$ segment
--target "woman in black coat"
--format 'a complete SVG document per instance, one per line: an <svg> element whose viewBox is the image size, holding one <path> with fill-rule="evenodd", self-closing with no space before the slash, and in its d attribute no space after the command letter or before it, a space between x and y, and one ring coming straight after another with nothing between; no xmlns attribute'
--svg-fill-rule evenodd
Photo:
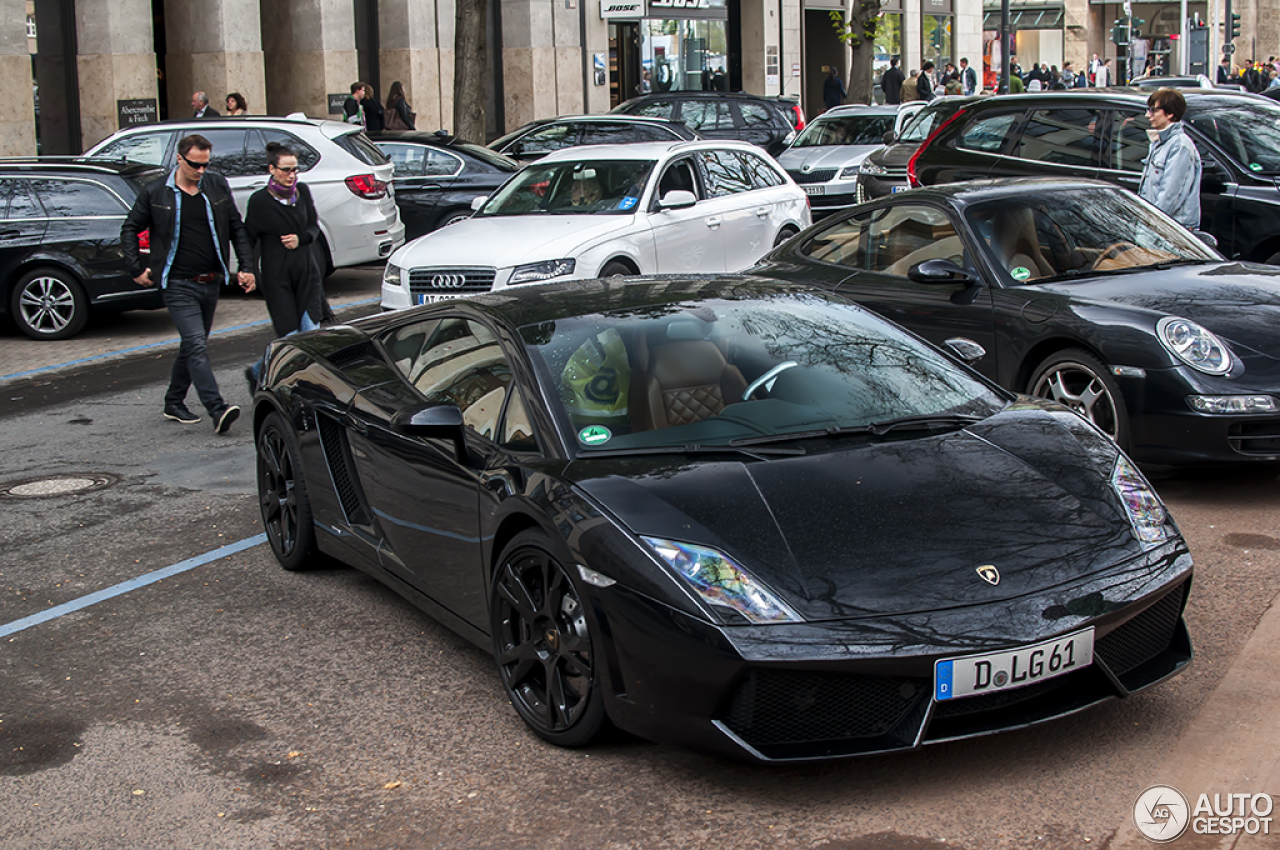
<svg viewBox="0 0 1280 850"><path fill-rule="evenodd" d="M275 333L282 336L319 327L323 313L323 267L315 251L320 235L316 211L309 188L298 180L297 158L293 151L281 144L273 142L267 145L270 178L268 184L250 197L245 216L245 225L255 244L259 259L259 290L264 294ZM260 361L246 369L246 377L253 391L262 366Z"/></svg>

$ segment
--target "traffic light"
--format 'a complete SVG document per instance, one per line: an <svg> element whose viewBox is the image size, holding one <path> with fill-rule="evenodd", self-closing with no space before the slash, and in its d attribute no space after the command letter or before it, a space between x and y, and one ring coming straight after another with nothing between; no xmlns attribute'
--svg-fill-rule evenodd
<svg viewBox="0 0 1280 850"><path fill-rule="evenodd" d="M1118 18L1113 24L1111 39L1116 46L1126 46L1129 42L1129 32L1126 18Z"/></svg>
<svg viewBox="0 0 1280 850"><path fill-rule="evenodd" d="M1240 24L1241 16L1239 13L1232 13L1230 17L1231 33L1231 38L1234 39L1239 37L1241 32L1241 28Z"/></svg>
<svg viewBox="0 0 1280 850"><path fill-rule="evenodd" d="M1137 39L1142 37L1140 27L1145 23L1145 19L1139 18L1133 18L1131 24L1131 38Z"/></svg>

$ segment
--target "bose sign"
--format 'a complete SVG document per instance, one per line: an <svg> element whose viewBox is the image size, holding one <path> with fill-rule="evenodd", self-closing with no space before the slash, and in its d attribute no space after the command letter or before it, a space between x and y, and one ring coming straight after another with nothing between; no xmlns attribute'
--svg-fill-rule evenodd
<svg viewBox="0 0 1280 850"><path fill-rule="evenodd" d="M601 0L600 11L601 19L639 19L645 16L645 0Z"/></svg>

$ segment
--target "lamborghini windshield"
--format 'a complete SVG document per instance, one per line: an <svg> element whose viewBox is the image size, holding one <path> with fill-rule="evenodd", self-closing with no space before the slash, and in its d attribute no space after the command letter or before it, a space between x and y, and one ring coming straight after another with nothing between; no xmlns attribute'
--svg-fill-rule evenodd
<svg viewBox="0 0 1280 850"><path fill-rule="evenodd" d="M951 416L948 421L975 421L997 411L1007 400L957 365L880 318L836 297L806 292L755 292L743 297L719 296L574 317L523 327L521 333L562 422L582 450L725 446L774 436L853 429L909 417Z"/></svg>

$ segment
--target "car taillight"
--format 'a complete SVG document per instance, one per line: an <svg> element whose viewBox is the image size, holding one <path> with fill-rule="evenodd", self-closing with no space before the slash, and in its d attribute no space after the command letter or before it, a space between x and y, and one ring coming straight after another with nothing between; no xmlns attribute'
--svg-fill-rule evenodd
<svg viewBox="0 0 1280 850"><path fill-rule="evenodd" d="M138 235L138 240L140 252L149 252L151 247L151 239L149 229L141 231Z"/></svg>
<svg viewBox="0 0 1280 850"><path fill-rule="evenodd" d="M354 194L367 199L376 199L384 197L387 193L387 183L377 179L374 174L349 176L345 180L346 185Z"/></svg>
<svg viewBox="0 0 1280 850"><path fill-rule="evenodd" d="M796 118L795 125L795 130L798 132L804 130L806 125L806 119L802 108L798 103L793 107Z"/></svg>
<svg viewBox="0 0 1280 850"><path fill-rule="evenodd" d="M926 138L909 160L907 167L907 173L908 185L914 189L923 185L917 175L916 167L919 156L946 128L964 113L965 109L960 109L946 120Z"/></svg>

